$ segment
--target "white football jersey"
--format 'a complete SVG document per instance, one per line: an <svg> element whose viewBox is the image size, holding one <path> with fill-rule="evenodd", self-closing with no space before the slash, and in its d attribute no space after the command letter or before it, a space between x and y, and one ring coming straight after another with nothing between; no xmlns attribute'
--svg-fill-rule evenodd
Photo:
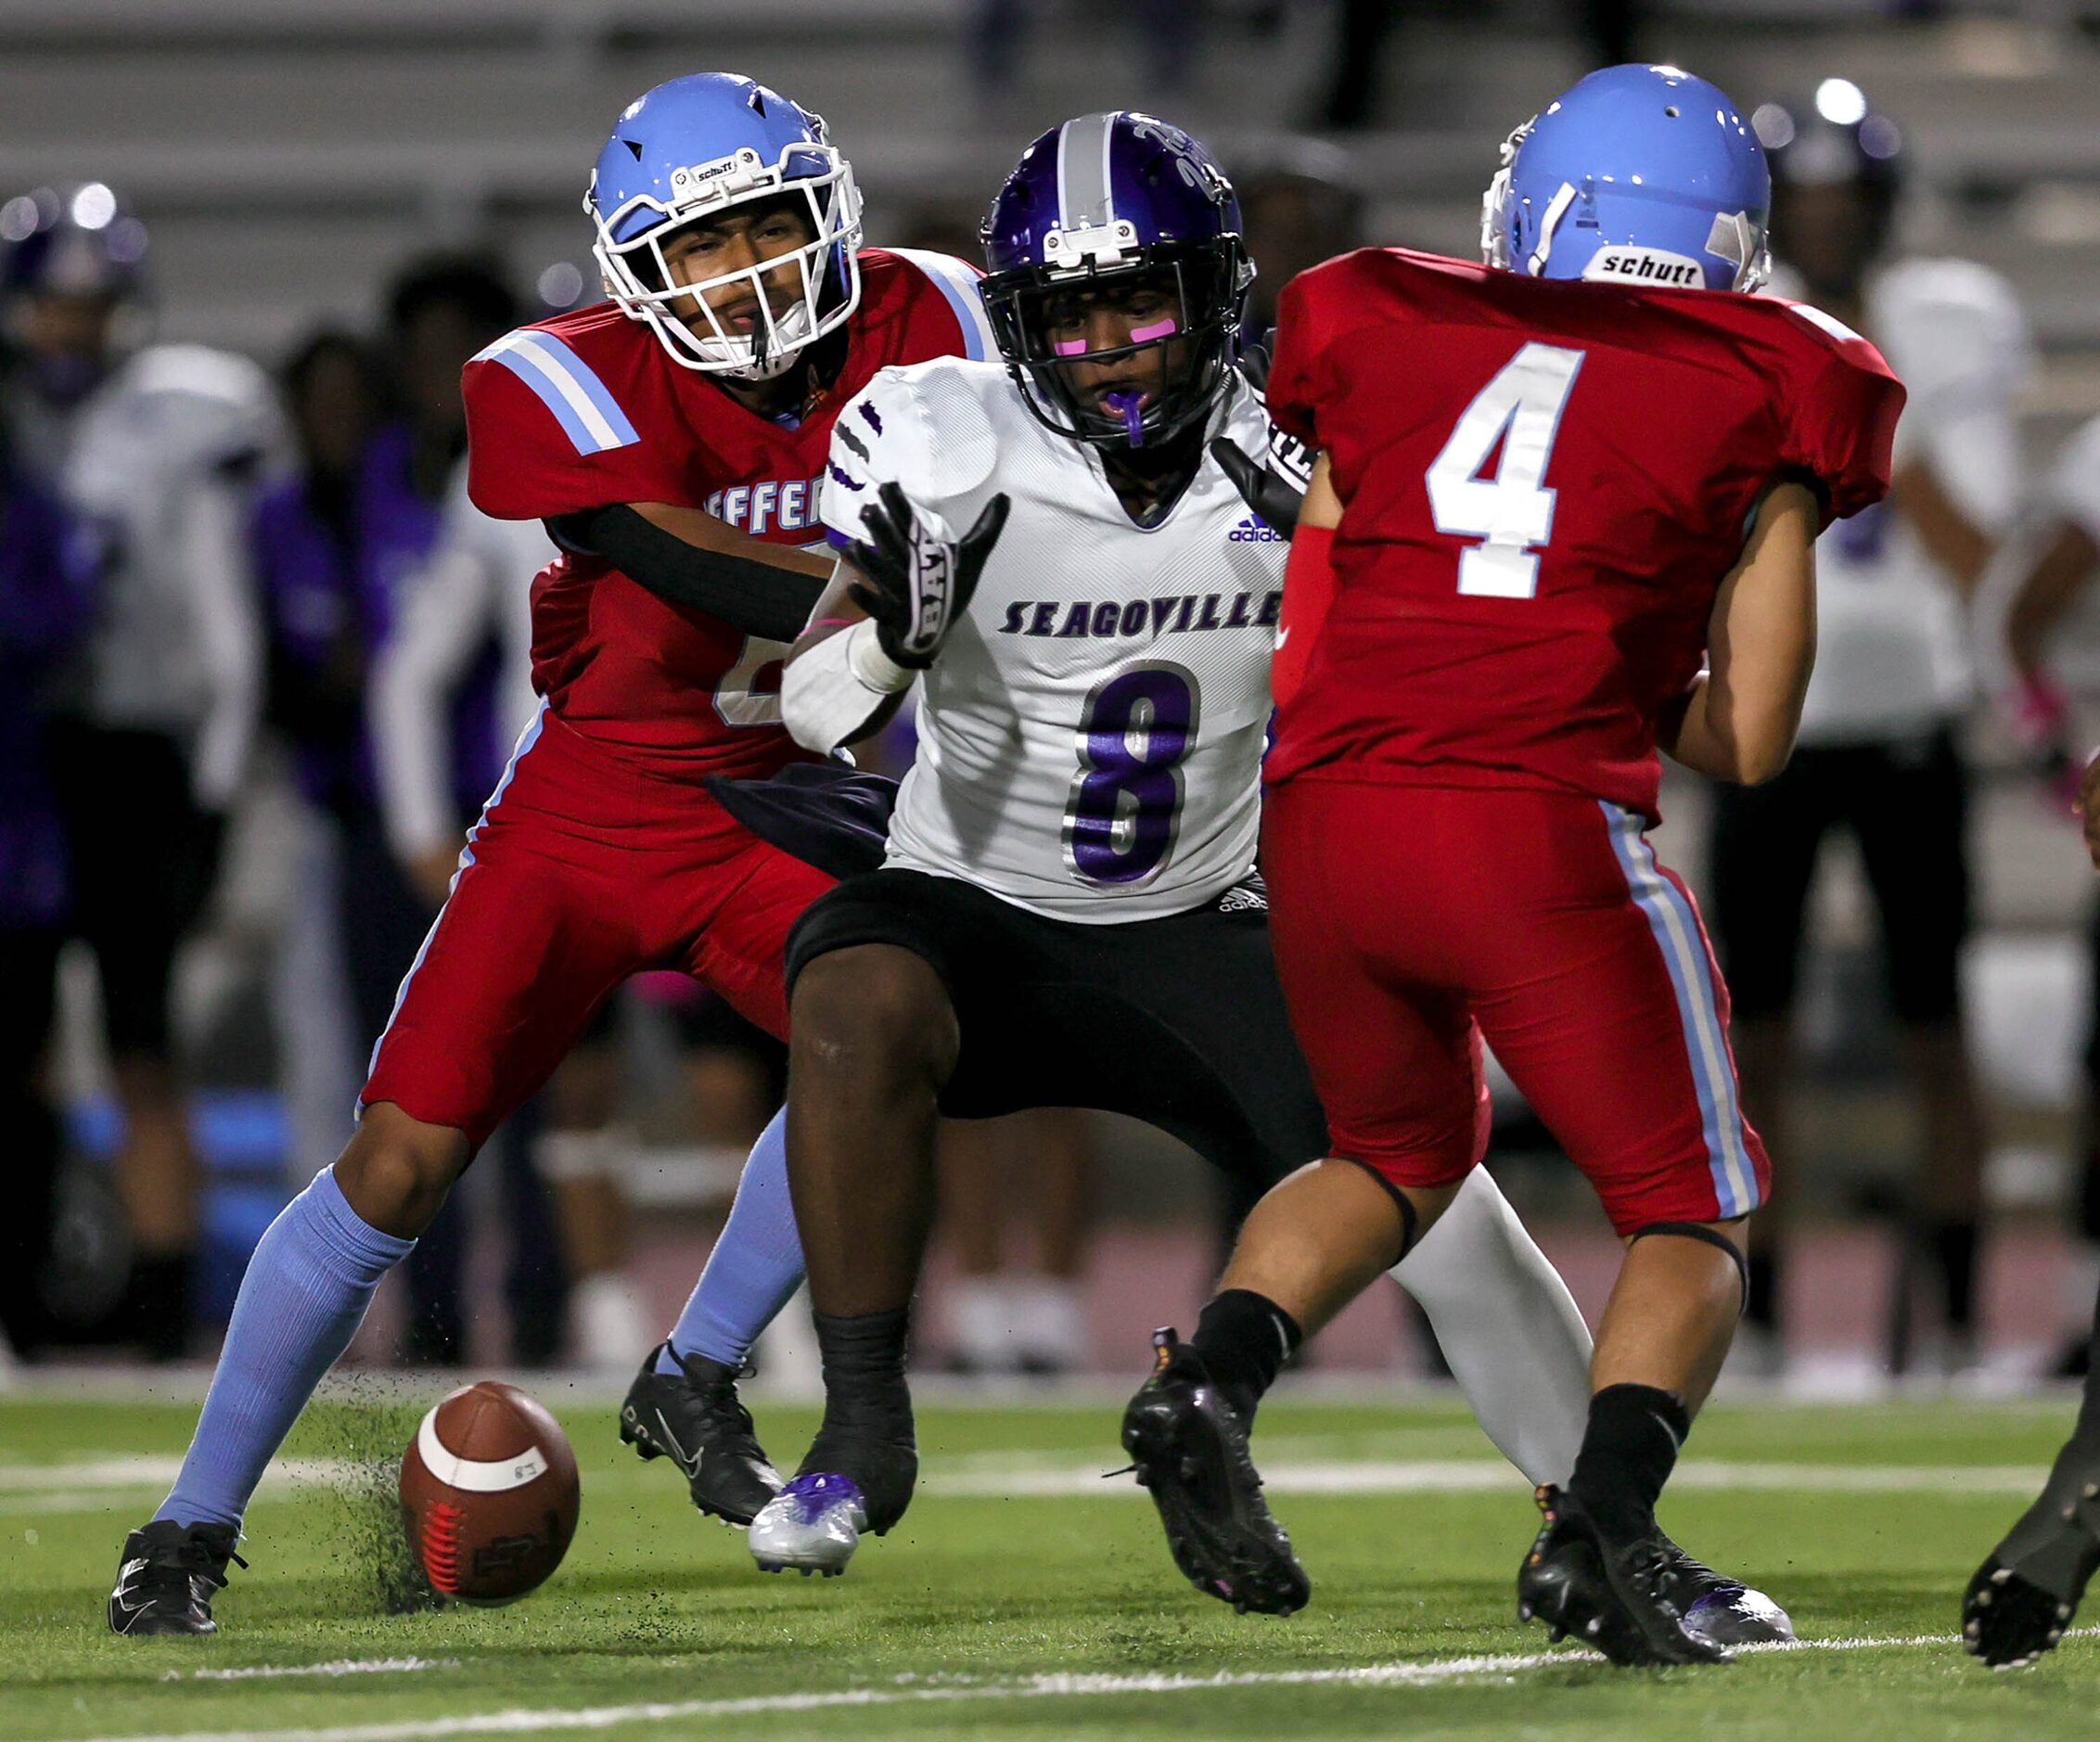
<svg viewBox="0 0 2100 1742"><path fill-rule="evenodd" d="M286 445L267 373L247 358L192 345L160 345L131 356L70 416L22 416L35 459L60 483L64 495L109 541L110 563L70 704L96 724L172 732L186 741L198 798L215 808L228 802L243 768L260 699L261 634L248 560L248 516L253 479Z"/></svg>
<svg viewBox="0 0 2100 1742"><path fill-rule="evenodd" d="M2020 464L2013 401L2032 362L2025 318L2009 283L1984 267L1955 260L1915 260L1894 265L1871 284L1866 300L1866 337L1879 347L1909 392L1895 438L1895 468L1922 458L1961 511L1990 533L2004 532L2019 508ZM1886 502L1833 525L1817 544L1818 650L1799 735L1805 744L1856 742L1926 730L1966 707L1974 682L1966 613L1955 583L1935 561L1902 514Z"/></svg>
<svg viewBox="0 0 2100 1742"><path fill-rule="evenodd" d="M451 701L469 665L493 635L504 653L498 687L499 734L506 744L528 724L537 705L531 671L531 590L536 575L558 554L540 521L501 520L485 515L467 498L466 461L460 461L449 488L438 539L425 565L404 586L401 619L380 652L373 672L366 713L378 754L378 787L390 841L404 858L440 849L459 832L452 793Z"/></svg>
<svg viewBox="0 0 2100 1742"><path fill-rule="evenodd" d="M1287 544L1251 512L1211 458L1159 523L1141 528L1122 507L1093 450L1052 432L1031 413L1002 365L949 359L883 370L838 420L822 498L825 522L840 535L863 536L861 511L885 481L899 484L929 533L954 540L969 532L992 495L1005 492L1012 507L970 605L922 681L918 755L903 781L890 834L888 864L963 879L1042 916L1091 923L1133 921L1196 908L1248 874L1255 856L1272 657ZM1210 426L1256 455L1270 448L1272 431L1256 391L1238 380ZM1287 438L1277 437L1276 458L1303 465Z"/></svg>

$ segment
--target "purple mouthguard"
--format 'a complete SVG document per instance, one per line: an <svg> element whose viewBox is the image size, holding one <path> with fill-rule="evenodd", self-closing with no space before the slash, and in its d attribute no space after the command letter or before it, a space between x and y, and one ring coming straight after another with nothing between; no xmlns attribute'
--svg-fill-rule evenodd
<svg viewBox="0 0 2100 1742"><path fill-rule="evenodd" d="M1134 391L1108 392L1103 397L1103 403L1124 420L1127 437L1132 446L1142 446L1144 442L1142 416L1143 392Z"/></svg>

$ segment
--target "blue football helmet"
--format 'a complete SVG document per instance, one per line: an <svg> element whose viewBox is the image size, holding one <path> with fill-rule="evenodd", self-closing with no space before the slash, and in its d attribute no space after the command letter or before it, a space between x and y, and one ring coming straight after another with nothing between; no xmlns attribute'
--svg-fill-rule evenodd
<svg viewBox="0 0 2100 1742"><path fill-rule="evenodd" d="M1051 429L1089 444L1139 446L1171 438L1210 416L1228 383L1254 269L1242 242L1240 210L1230 184L1204 147L1177 127L1138 111L1115 111L1084 115L1044 133L1029 147L995 198L980 231L989 274L980 288L1000 350L1029 409ZM1168 331L1108 350L1058 354L1048 340L1044 309L1059 291L1144 273L1172 278L1181 306ZM1176 340L1187 342L1189 360L1161 391L1111 417L1080 400L1066 381L1066 365L1108 361Z"/></svg>
<svg viewBox="0 0 2100 1742"><path fill-rule="evenodd" d="M1754 290L1769 275L1770 178L1762 148L1749 122L1719 87L1672 66L1628 64L1592 72L1512 134L1503 147L1503 165L1482 202L1482 250L1489 264L1538 276L1673 288Z"/></svg>
<svg viewBox="0 0 2100 1742"><path fill-rule="evenodd" d="M809 344L843 326L857 306L861 288L857 253L862 235L861 203L849 163L827 139L823 119L747 77L703 72L672 80L651 89L622 112L597 160L584 203L597 234L594 253L610 299L628 315L648 326L676 363L698 371L761 380L782 373ZM661 249L676 229L744 202L797 194L806 200L814 240L794 252L694 285L676 284ZM757 325L748 335L725 328L700 294L745 278L758 297ZM775 315L762 281L785 268L800 271L801 290L792 309ZM672 305L698 310L708 331L695 332Z"/></svg>

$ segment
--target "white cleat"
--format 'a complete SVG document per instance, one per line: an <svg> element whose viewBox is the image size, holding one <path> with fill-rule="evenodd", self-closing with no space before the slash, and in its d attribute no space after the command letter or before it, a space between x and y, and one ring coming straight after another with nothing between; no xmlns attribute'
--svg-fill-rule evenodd
<svg viewBox="0 0 2100 1742"><path fill-rule="evenodd" d="M793 1569L807 1576L817 1572L827 1578L841 1575L858 1545L867 1517L861 1491L850 1478L832 1474L799 1475L757 1513L749 1530L749 1548L760 1569L773 1573Z"/></svg>

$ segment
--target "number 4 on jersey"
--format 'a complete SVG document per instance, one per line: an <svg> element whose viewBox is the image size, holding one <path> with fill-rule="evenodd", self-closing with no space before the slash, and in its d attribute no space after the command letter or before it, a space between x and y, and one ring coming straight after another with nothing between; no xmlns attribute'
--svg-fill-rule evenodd
<svg viewBox="0 0 2100 1742"><path fill-rule="evenodd" d="M1482 541L1461 554L1457 591L1464 595L1514 599L1536 596L1540 550L1550 541L1556 492L1543 486L1562 413L1583 361L1583 352L1531 342L1524 345L1471 402L1425 475L1434 525L1441 533ZM1500 460L1492 478L1479 475L1499 445Z"/></svg>

